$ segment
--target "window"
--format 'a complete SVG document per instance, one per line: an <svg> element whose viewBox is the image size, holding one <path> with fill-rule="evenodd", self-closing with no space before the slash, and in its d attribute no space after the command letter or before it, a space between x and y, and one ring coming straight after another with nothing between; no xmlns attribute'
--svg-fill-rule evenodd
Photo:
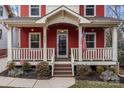
<svg viewBox="0 0 124 93"><path fill-rule="evenodd" d="M86 5L85 8L85 14L84 12L85 16L95 16L95 6L93 5Z"/></svg>
<svg viewBox="0 0 124 93"><path fill-rule="evenodd" d="M40 9L39 5L31 5L30 8L30 16L39 16L40 14Z"/></svg>
<svg viewBox="0 0 124 93"><path fill-rule="evenodd" d="M0 6L0 16L3 16L3 8L4 7Z"/></svg>
<svg viewBox="0 0 124 93"><path fill-rule="evenodd" d="M30 48L40 48L40 33L30 33L30 37L29 35L30 41L29 40L30 45Z"/></svg>
<svg viewBox="0 0 124 93"><path fill-rule="evenodd" d="M86 42L87 48L95 48L96 46L96 38L94 37L96 37L95 34L96 33L86 33Z"/></svg>
<svg viewBox="0 0 124 93"><path fill-rule="evenodd" d="M0 29L0 39L2 39L2 29Z"/></svg>

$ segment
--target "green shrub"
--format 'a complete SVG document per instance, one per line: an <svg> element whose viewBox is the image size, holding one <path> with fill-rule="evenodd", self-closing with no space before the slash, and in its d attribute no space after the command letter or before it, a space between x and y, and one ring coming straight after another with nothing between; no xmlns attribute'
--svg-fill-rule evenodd
<svg viewBox="0 0 124 93"><path fill-rule="evenodd" d="M92 74L93 71L92 70L90 66L78 65L76 67L76 77L80 79L82 79L82 78L91 74Z"/></svg>
<svg viewBox="0 0 124 93"><path fill-rule="evenodd" d="M121 48L118 52L118 60L120 64L120 65L124 66L124 50L121 50Z"/></svg>
<svg viewBox="0 0 124 93"><path fill-rule="evenodd" d="M100 74L104 71L105 71L105 70L104 66L96 66L96 71L99 75Z"/></svg>
<svg viewBox="0 0 124 93"><path fill-rule="evenodd" d="M45 62L43 62L39 63L36 67L36 72L38 77L46 77L50 75L50 73L49 64Z"/></svg>
<svg viewBox="0 0 124 93"><path fill-rule="evenodd" d="M24 62L24 64L22 66L22 70L24 71L28 71L29 70L31 66L29 62Z"/></svg>
<svg viewBox="0 0 124 93"><path fill-rule="evenodd" d="M15 68L15 64L16 63L12 62L8 64L7 65L8 70L11 70Z"/></svg>

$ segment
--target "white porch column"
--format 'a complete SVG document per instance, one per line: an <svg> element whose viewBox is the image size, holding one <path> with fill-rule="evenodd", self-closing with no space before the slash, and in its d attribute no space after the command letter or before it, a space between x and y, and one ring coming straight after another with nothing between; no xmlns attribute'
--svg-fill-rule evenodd
<svg viewBox="0 0 124 93"><path fill-rule="evenodd" d="M9 31L7 33L7 37L8 35L7 40L7 52L8 58L8 62L11 62L12 60L12 42L13 44L12 36L13 28L11 27L9 27Z"/></svg>
<svg viewBox="0 0 124 93"><path fill-rule="evenodd" d="M78 49L79 61L82 61L82 27L83 26L79 25L78 38Z"/></svg>
<svg viewBox="0 0 124 93"><path fill-rule="evenodd" d="M43 29L43 61L47 61L47 28L44 24Z"/></svg>
<svg viewBox="0 0 124 93"><path fill-rule="evenodd" d="M117 50L118 46L117 35L117 29L118 28L114 27L112 33L112 41L113 53L113 61L115 62L119 61L117 59L118 54L116 53L118 53Z"/></svg>

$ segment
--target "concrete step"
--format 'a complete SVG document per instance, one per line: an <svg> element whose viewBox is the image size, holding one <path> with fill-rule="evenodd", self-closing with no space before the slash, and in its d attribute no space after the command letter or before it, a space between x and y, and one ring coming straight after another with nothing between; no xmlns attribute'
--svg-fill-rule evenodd
<svg viewBox="0 0 124 93"><path fill-rule="evenodd" d="M54 67L54 70L72 70L72 68L70 67Z"/></svg>

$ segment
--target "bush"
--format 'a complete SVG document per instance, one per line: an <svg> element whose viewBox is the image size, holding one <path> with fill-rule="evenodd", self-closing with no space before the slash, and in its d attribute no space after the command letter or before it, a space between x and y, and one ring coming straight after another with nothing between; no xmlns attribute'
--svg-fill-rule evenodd
<svg viewBox="0 0 124 93"><path fill-rule="evenodd" d="M29 70L31 66L29 62L24 62L24 64L22 66L22 70L24 71L28 71Z"/></svg>
<svg viewBox="0 0 124 93"><path fill-rule="evenodd" d="M12 69L8 71L8 75L14 77L18 76L22 76L23 74L23 70L21 69L16 68Z"/></svg>
<svg viewBox="0 0 124 93"><path fill-rule="evenodd" d="M118 60L120 64L120 65L124 66L124 50L119 50L118 53Z"/></svg>
<svg viewBox="0 0 124 93"><path fill-rule="evenodd" d="M46 77L50 76L50 73L49 64L45 62L41 62L43 63L39 63L36 67L36 71L37 75L40 79L42 77Z"/></svg>
<svg viewBox="0 0 124 93"><path fill-rule="evenodd" d="M96 66L96 71L99 75L100 74L104 71L105 71L105 70L104 66Z"/></svg>
<svg viewBox="0 0 124 93"><path fill-rule="evenodd" d="M76 67L76 76L81 79L84 77L89 75L92 74L92 70L90 66L78 65Z"/></svg>
<svg viewBox="0 0 124 93"><path fill-rule="evenodd" d="M15 64L16 63L12 62L8 64L7 65L8 70L11 70L15 68Z"/></svg>

